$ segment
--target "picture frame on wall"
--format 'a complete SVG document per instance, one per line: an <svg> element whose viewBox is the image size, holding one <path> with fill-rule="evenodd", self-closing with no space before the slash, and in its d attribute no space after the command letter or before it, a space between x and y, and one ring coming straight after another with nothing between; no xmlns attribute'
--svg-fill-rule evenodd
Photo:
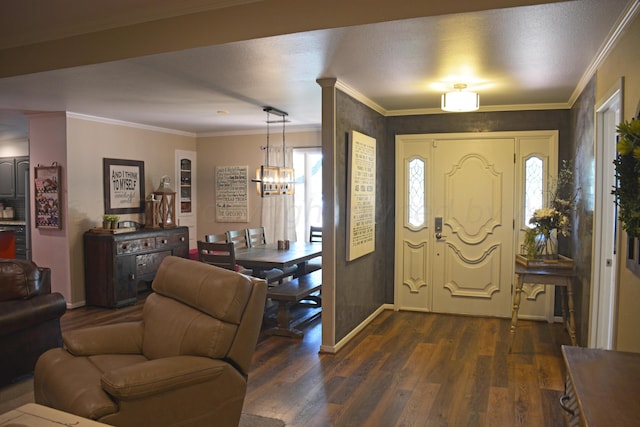
<svg viewBox="0 0 640 427"><path fill-rule="evenodd" d="M144 212L145 208L145 188L144 165L143 161L119 159L107 158L103 158L103 167L104 205L106 214L117 214L140 213Z"/></svg>
<svg viewBox="0 0 640 427"><path fill-rule="evenodd" d="M46 229L62 229L61 212L61 167L55 162L50 166L39 166L34 167L35 209L35 227Z"/></svg>
<svg viewBox="0 0 640 427"><path fill-rule="evenodd" d="M248 197L249 181L248 166L237 166L220 166L216 167L215 176L216 202L216 222L249 222L249 201Z"/></svg>
<svg viewBox="0 0 640 427"><path fill-rule="evenodd" d="M351 131L348 142L347 230L347 239L346 258L348 262L375 251L376 214L375 210L376 204L376 139L355 131Z"/></svg>

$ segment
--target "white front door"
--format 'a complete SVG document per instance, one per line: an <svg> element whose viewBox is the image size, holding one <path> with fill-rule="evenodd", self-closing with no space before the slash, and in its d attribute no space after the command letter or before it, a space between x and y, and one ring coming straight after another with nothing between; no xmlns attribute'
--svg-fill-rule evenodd
<svg viewBox="0 0 640 427"><path fill-rule="evenodd" d="M395 304L397 309L401 309L485 316L509 317L511 312L511 291L514 278L514 260L521 221L516 219L522 186L517 185L519 150L522 135L517 133L406 135L396 137L396 245ZM554 298L543 290L538 292L525 305L542 306L532 310L548 316L549 297Z"/></svg>
<svg viewBox="0 0 640 427"><path fill-rule="evenodd" d="M434 224L441 224L441 231L434 229L435 236L433 258L433 312L506 317L510 314L511 282L514 257L513 244L514 204L514 139L460 139L434 140L433 147L434 158L431 202L433 206Z"/></svg>

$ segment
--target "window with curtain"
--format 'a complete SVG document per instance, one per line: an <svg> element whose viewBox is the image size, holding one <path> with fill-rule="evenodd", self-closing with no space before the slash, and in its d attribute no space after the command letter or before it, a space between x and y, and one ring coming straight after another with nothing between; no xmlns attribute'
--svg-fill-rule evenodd
<svg viewBox="0 0 640 427"><path fill-rule="evenodd" d="M311 148L297 148L293 149L293 166L295 170L295 194L294 198L295 212L295 221L296 233L300 241L308 241L310 226L322 226L322 155L320 146Z"/></svg>
<svg viewBox="0 0 640 427"><path fill-rule="evenodd" d="M262 216L261 223L267 234L267 240L273 242L280 240L285 240L296 241L295 214L294 195L275 195L262 198ZM289 167L292 165L292 148L286 148L286 152L283 153L282 147L269 147L269 165L274 166L279 165Z"/></svg>

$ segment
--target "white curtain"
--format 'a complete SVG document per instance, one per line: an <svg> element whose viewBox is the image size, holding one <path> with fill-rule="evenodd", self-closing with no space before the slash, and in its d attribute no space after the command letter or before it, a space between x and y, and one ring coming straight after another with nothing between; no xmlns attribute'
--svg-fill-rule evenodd
<svg viewBox="0 0 640 427"><path fill-rule="evenodd" d="M262 225L265 229L266 238L269 243L273 243L279 240L285 240L296 241L295 212L293 195L278 195L276 196L269 196L262 198ZM269 166L275 166L282 167L285 163L283 163L283 151L282 147L269 147ZM286 167L293 168L293 156L291 147L286 149Z"/></svg>

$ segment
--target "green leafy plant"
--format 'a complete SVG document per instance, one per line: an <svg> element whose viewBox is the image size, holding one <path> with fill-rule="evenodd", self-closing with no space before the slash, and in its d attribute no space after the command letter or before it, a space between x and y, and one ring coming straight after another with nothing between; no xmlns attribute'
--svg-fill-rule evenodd
<svg viewBox="0 0 640 427"><path fill-rule="evenodd" d="M118 215L114 215L107 214L103 215L103 221L106 222L118 222L120 218Z"/></svg>
<svg viewBox="0 0 640 427"><path fill-rule="evenodd" d="M640 237L640 120L635 119L630 122L624 121L617 126L617 131L619 135L617 145L618 157L614 160L616 179L616 184L612 192L615 197L615 202L618 207L618 217L623 223L623 229L627 232L630 237Z"/></svg>

